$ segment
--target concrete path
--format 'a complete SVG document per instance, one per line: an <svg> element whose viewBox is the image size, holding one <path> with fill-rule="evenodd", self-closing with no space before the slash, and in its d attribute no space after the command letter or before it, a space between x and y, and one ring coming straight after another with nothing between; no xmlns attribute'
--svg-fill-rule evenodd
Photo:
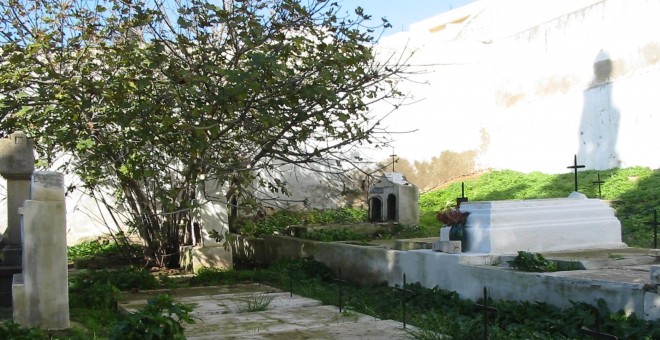
<svg viewBox="0 0 660 340"><path fill-rule="evenodd" d="M373 317L351 311L340 313L336 306L323 305L318 301L286 292L267 286L256 284L242 284L230 286L190 288L132 293L126 293L119 306L126 311L134 311L143 307L147 299L158 294L167 292L173 295L176 301L194 307L192 314L196 320L195 324L185 326L187 339L338 339L410 339L411 337L402 327L401 323L390 320L380 320ZM250 312L248 307L262 304L269 302L265 311Z"/></svg>

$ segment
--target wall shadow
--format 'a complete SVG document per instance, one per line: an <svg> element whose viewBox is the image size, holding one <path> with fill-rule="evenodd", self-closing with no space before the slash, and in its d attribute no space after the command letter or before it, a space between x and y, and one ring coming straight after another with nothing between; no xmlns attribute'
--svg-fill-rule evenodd
<svg viewBox="0 0 660 340"><path fill-rule="evenodd" d="M594 75L589 87L583 91L583 109L579 129L579 136L578 161L585 165L587 169L603 170L620 166L621 162L616 147L618 140L620 113L618 109L613 103L613 85L611 81L613 70L613 64L608 53L602 50L596 56L593 66Z"/></svg>

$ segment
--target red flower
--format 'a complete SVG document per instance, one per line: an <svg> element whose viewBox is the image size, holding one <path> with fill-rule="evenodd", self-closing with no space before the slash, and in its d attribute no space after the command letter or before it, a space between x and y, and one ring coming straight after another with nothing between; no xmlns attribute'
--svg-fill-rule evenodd
<svg viewBox="0 0 660 340"><path fill-rule="evenodd" d="M462 212L457 209L448 209L437 213L436 219L441 222L445 225L455 225L460 224L465 226L469 212Z"/></svg>

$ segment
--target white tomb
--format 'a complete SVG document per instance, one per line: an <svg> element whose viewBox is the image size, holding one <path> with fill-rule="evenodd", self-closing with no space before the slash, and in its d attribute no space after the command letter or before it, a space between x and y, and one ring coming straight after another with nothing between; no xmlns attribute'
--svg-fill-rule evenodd
<svg viewBox="0 0 660 340"><path fill-rule="evenodd" d="M574 192L567 198L523 200L467 202L461 204L460 210L470 212L467 222L467 245L464 250L470 252L505 254L515 254L519 251L527 251L534 252L627 247L622 241L620 221L614 216L614 210L599 199L589 199L582 194Z"/></svg>
<svg viewBox="0 0 660 340"><path fill-rule="evenodd" d="M22 274L15 274L12 286L13 310L13 320L22 325L32 327L36 326L48 329L64 329L70 326L69 313L68 274L66 238L66 215L63 175L56 172L38 171L33 173L30 192L30 199L26 200L21 211L22 217L22 231L23 269Z"/></svg>

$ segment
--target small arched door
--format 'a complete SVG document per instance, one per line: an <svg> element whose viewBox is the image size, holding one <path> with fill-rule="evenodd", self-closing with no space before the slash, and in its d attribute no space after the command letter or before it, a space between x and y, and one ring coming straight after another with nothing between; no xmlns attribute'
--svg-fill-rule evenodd
<svg viewBox="0 0 660 340"><path fill-rule="evenodd" d="M397 207L396 196L393 194L389 194L387 198L387 220L390 221L396 221L396 212Z"/></svg>
<svg viewBox="0 0 660 340"><path fill-rule="evenodd" d="M380 198L378 197L372 197L369 202L369 221L372 222L381 222L382 220L382 202Z"/></svg>

